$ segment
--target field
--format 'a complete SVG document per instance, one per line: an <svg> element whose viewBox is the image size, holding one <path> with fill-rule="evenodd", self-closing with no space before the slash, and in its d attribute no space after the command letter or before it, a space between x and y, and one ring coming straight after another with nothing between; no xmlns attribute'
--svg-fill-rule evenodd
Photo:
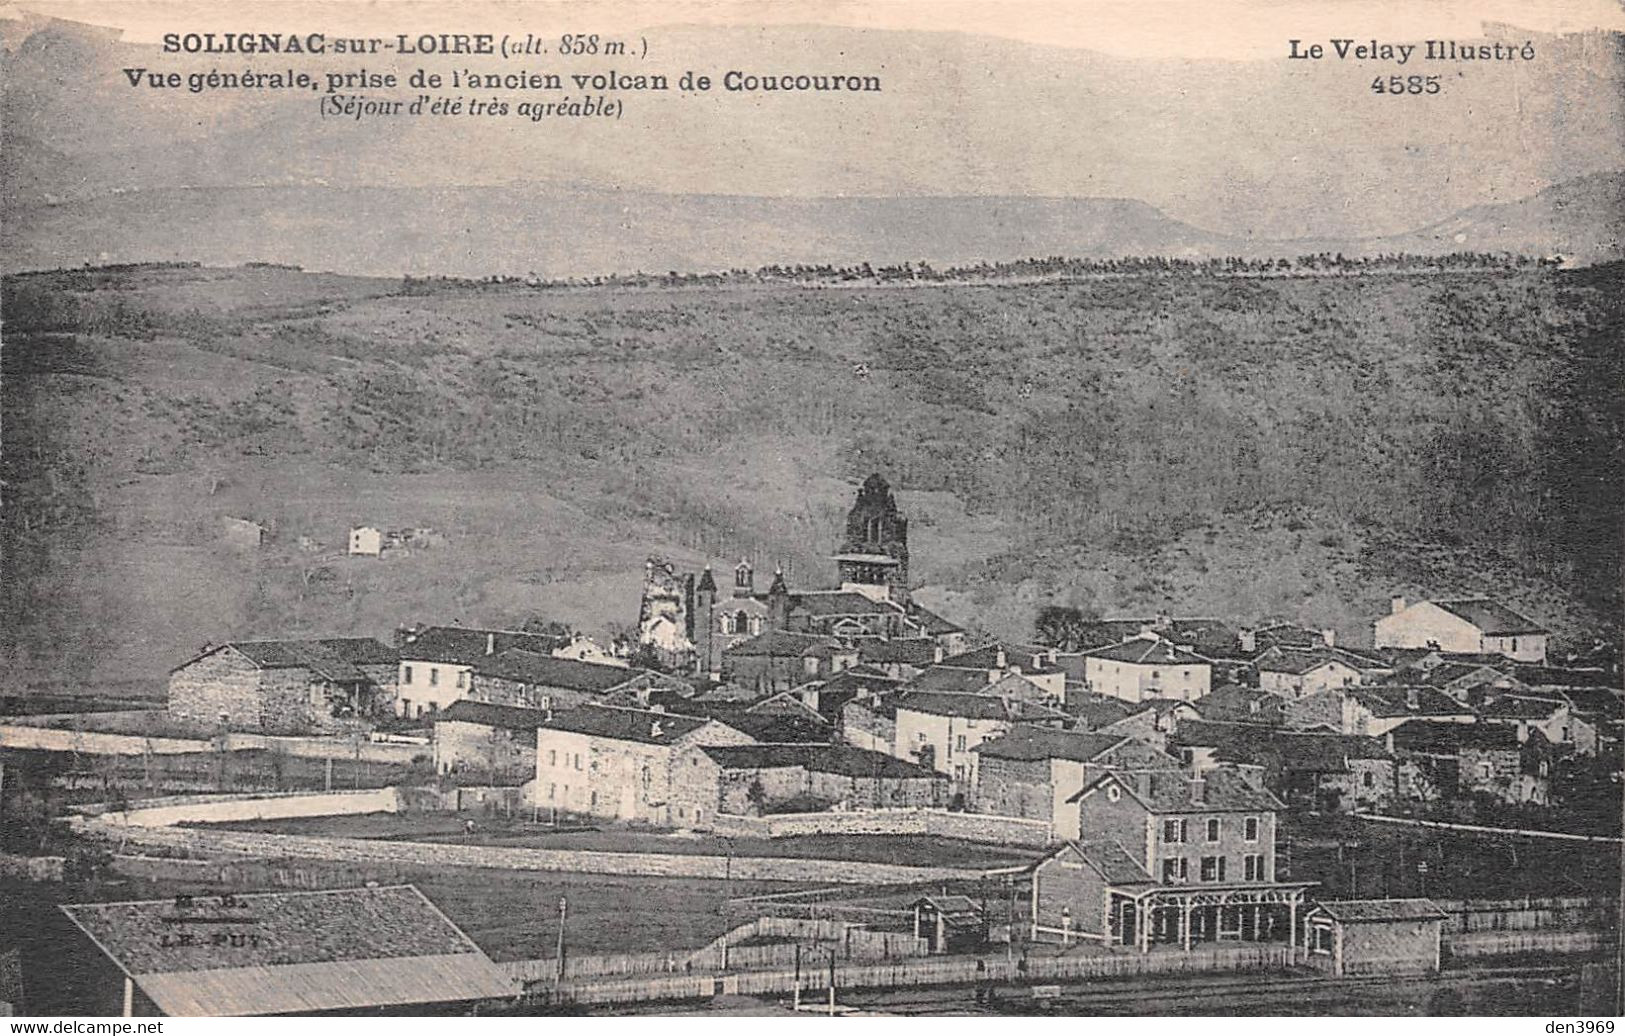
<svg viewBox="0 0 1625 1036"><path fill-rule="evenodd" d="M528 813L512 817L439 813L397 813L225 823L209 827L279 833L463 843L522 847L725 856L760 856L834 859L919 866L974 867L993 868L1030 862L1033 854L1025 850L984 845L951 839L904 836L805 836L779 839L739 838L693 833L665 833L617 828L582 830L550 828L545 809L540 823L530 822ZM472 836L464 834L463 821L473 816L478 827Z"/></svg>
<svg viewBox="0 0 1625 1036"><path fill-rule="evenodd" d="M1623 419L1616 396L1622 266L1589 269L1255 280L1149 276L1063 283L826 288L773 285L614 290L414 285L268 269L134 268L17 276L5 280L6 556L5 668L14 685L73 691L144 680L150 689L205 641L318 632L383 634L412 621L514 624L541 613L599 634L633 622L644 556L661 553L684 565L744 556L785 564L795 585L821 585L853 485L876 469L900 487L922 599L953 617L1010 637L1028 634L1036 607L1052 601L1110 613L1172 608L1248 621L1277 612L1360 641L1391 593L1492 589L1573 641L1609 628L1616 607ZM386 561L340 556L345 529L360 523L437 528L446 545ZM220 535L223 516L251 517L271 530L262 549L234 550Z"/></svg>

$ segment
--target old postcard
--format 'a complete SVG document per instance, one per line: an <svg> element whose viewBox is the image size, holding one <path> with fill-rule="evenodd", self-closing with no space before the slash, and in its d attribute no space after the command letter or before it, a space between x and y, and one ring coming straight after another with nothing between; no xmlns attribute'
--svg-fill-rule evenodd
<svg viewBox="0 0 1625 1036"><path fill-rule="evenodd" d="M1611 1033L1620 1007L1625 479L1625 11L1613 0L1302 0L486 2L8 0L0 6L0 1012L38 1019L12 1032L162 1033L169 1019L280 1015L528 1016L1143 1016L1155 1028L1173 1016L1531 1016L1550 1033ZM144 1018L92 1031L73 1018Z"/></svg>

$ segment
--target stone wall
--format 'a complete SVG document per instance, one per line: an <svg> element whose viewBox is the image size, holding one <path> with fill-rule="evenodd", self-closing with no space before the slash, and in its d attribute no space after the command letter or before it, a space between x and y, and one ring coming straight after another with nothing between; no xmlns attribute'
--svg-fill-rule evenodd
<svg viewBox="0 0 1625 1036"><path fill-rule="evenodd" d="M1053 796L1050 781L1050 760L1014 760L983 754L978 768L978 783L975 792L975 809L989 813L1050 822Z"/></svg>
<svg viewBox="0 0 1625 1036"><path fill-rule="evenodd" d="M107 812L99 815L105 823L147 827L163 827L187 822L203 823L394 812L399 809L399 795L394 787L373 790L307 794L236 796L187 796L133 803L124 812Z"/></svg>
<svg viewBox="0 0 1625 1036"><path fill-rule="evenodd" d="M989 844L1041 847L1048 843L1050 835L1049 823L1030 819L932 809L886 810L785 814L753 817L724 814L717 816L714 827L716 832L743 837L781 838L809 835L917 835L950 838Z"/></svg>
<svg viewBox="0 0 1625 1036"><path fill-rule="evenodd" d="M173 672L169 678L167 710L178 720L205 730L218 729L222 723L234 730L260 730L262 721L261 670L240 652L230 648L222 648Z"/></svg>

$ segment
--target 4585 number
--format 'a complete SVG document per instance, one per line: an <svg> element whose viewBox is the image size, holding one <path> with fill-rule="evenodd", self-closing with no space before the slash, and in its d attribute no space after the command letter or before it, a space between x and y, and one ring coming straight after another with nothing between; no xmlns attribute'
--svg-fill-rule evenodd
<svg viewBox="0 0 1625 1036"><path fill-rule="evenodd" d="M1393 75L1385 77L1380 76L1373 79L1370 88L1373 93L1393 95L1429 95L1441 93L1441 77L1437 75L1411 75L1407 76Z"/></svg>

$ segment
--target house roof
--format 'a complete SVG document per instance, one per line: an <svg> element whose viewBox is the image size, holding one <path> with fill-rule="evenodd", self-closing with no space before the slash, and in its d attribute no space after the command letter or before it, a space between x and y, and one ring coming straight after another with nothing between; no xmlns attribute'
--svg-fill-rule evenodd
<svg viewBox="0 0 1625 1036"><path fill-rule="evenodd" d="M928 637L963 632L963 627L928 609L911 602L907 613L910 619L919 624Z"/></svg>
<svg viewBox="0 0 1625 1036"><path fill-rule="evenodd" d="M1125 735L1118 735L1068 731L1019 723L1000 737L984 741L972 749L983 757L1023 761L1062 759L1084 762L1094 761L1129 738Z"/></svg>
<svg viewBox="0 0 1625 1036"><path fill-rule="evenodd" d="M553 656L519 648L514 648L480 660L475 667L479 675L530 685L541 686L592 693L602 693L631 682L643 674L641 670L626 667Z"/></svg>
<svg viewBox="0 0 1625 1036"><path fill-rule="evenodd" d="M512 997L518 988L480 949L413 886L235 895L231 906L214 897L196 897L187 906L172 900L67 905L61 908L165 1014L176 1016L231 1016L305 1013ZM196 936L191 941L175 939L182 933Z"/></svg>
<svg viewBox="0 0 1625 1036"><path fill-rule="evenodd" d="M986 692L993 682L989 677L989 672L986 668L934 665L913 676L903 687L908 691L936 691L958 693L973 693Z"/></svg>
<svg viewBox="0 0 1625 1036"><path fill-rule="evenodd" d="M1384 742L1376 738L1327 732L1290 732L1265 729L1253 735L1242 735L1218 747L1217 758L1263 766L1274 765L1284 772L1317 773L1347 773L1350 760L1384 760L1393 758Z"/></svg>
<svg viewBox="0 0 1625 1036"><path fill-rule="evenodd" d="M1608 677L1604 670L1596 668L1571 668L1520 664L1511 667L1511 676L1527 685L1548 687L1595 687L1607 685Z"/></svg>
<svg viewBox="0 0 1625 1036"><path fill-rule="evenodd" d="M840 647L834 639L824 635L803 633L777 629L764 632L756 636L732 645L724 649L725 654L742 657L799 657L826 653Z"/></svg>
<svg viewBox="0 0 1625 1036"><path fill-rule="evenodd" d="M612 739L653 744L671 744L706 725L711 719L658 711L595 705L587 705L561 713L555 713L543 728Z"/></svg>
<svg viewBox="0 0 1625 1036"><path fill-rule="evenodd" d="M939 649L937 642L927 637L892 639L872 637L858 638L855 643L858 650L859 659L866 663L901 663L925 667L934 663Z"/></svg>
<svg viewBox="0 0 1625 1036"><path fill-rule="evenodd" d="M1448 599L1433 599L1431 603L1480 629L1484 635L1505 636L1548 633L1545 628L1494 599L1486 596L1474 596Z"/></svg>
<svg viewBox="0 0 1625 1036"><path fill-rule="evenodd" d="M1238 773L1224 769L1209 770L1200 783L1179 772L1162 773L1153 771L1127 776L1111 773L1104 774L1067 801L1078 801L1112 782L1151 813L1272 812L1285 807L1272 793L1250 783Z"/></svg>
<svg viewBox="0 0 1625 1036"><path fill-rule="evenodd" d="M1037 720L1062 719L1064 714L1045 706L1014 699L986 694L909 691L896 701L896 709L945 716L952 716L983 720L998 720L1015 721L1023 719Z"/></svg>
<svg viewBox="0 0 1625 1036"><path fill-rule="evenodd" d="M1156 884L1140 864L1115 840L1101 839L1086 841L1068 841L1051 853L1046 859L1067 855L1075 856L1097 872L1110 885L1119 886L1152 885Z"/></svg>
<svg viewBox="0 0 1625 1036"><path fill-rule="evenodd" d="M1088 657L1100 658L1141 665L1209 665L1210 661L1206 658L1180 648L1170 642L1151 637L1137 637L1130 640L1085 652Z"/></svg>
<svg viewBox="0 0 1625 1036"><path fill-rule="evenodd" d="M1395 727L1389 734L1396 749L1415 752L1445 755L1457 754L1461 749L1519 752L1521 748L1516 728L1512 725L1492 723L1434 723L1421 720L1412 720Z"/></svg>
<svg viewBox="0 0 1625 1036"><path fill-rule="evenodd" d="M1546 720L1570 705L1566 699L1554 697L1506 695L1484 705L1478 710L1484 719Z"/></svg>
<svg viewBox="0 0 1625 1036"><path fill-rule="evenodd" d="M1452 716L1473 714L1473 710L1440 691L1427 686L1369 685L1347 689L1343 692L1356 700L1375 717L1384 718L1412 715Z"/></svg>
<svg viewBox="0 0 1625 1036"><path fill-rule="evenodd" d="M523 708L461 699L453 703L434 716L435 724L447 722L461 722L514 731L522 735L521 739L534 746L537 727L545 725L549 714L547 710Z"/></svg>
<svg viewBox="0 0 1625 1036"><path fill-rule="evenodd" d="M1279 723L1287 698L1273 692L1231 684L1216 689L1190 703L1203 720L1263 723Z"/></svg>
<svg viewBox="0 0 1625 1036"><path fill-rule="evenodd" d="M1031 645L996 643L942 659L942 665L987 669L1018 667L1025 672L1041 671L1050 672L1059 671L1057 667L1046 661L1053 653L1052 649Z"/></svg>
<svg viewBox="0 0 1625 1036"><path fill-rule="evenodd" d="M927 895L914 900L911 906L918 908L923 906L932 909L942 917L945 924L951 928L979 928L984 922L984 912L981 906L969 897L964 895Z"/></svg>
<svg viewBox="0 0 1625 1036"><path fill-rule="evenodd" d="M1448 916L1439 906L1429 899L1415 898L1411 899L1383 899L1324 901L1318 902L1310 912L1323 912L1340 923L1373 923L1424 920L1442 920Z"/></svg>
<svg viewBox="0 0 1625 1036"><path fill-rule="evenodd" d="M358 667L366 665L394 666L397 657L395 651L374 638L315 638L303 639L251 641L233 641L208 650L178 667L176 671L228 647L241 654L257 667L264 669L306 668L330 681L348 683L367 680L369 676Z"/></svg>
<svg viewBox="0 0 1625 1036"><path fill-rule="evenodd" d="M883 615L901 614L903 610L898 604L888 601L879 601L855 591L835 590L797 592L791 595L790 605L792 610L798 610L816 617Z"/></svg>
<svg viewBox="0 0 1625 1036"><path fill-rule="evenodd" d="M1276 648L1262 654L1254 663L1259 672L1277 672L1295 675L1303 675L1328 665L1339 665L1358 672L1358 668L1334 652L1322 649Z"/></svg>
<svg viewBox="0 0 1625 1036"><path fill-rule="evenodd" d="M409 635L398 651L401 661L438 662L474 666L513 649L518 649L546 655L568 644L568 637L511 631L441 626L433 626Z"/></svg>
<svg viewBox="0 0 1625 1036"><path fill-rule="evenodd" d="M1090 729L1100 729L1136 713L1135 707L1122 699L1092 692L1068 691L1062 707L1067 714L1078 718Z"/></svg>
<svg viewBox="0 0 1625 1036"><path fill-rule="evenodd" d="M1571 704L1575 712L1581 715L1613 720L1625 719L1625 698L1619 690L1604 686L1569 686L1562 689L1561 693Z"/></svg>
<svg viewBox="0 0 1625 1036"><path fill-rule="evenodd" d="M935 770L888 754L845 745L760 744L736 746L706 746L701 751L725 769L746 769L801 768L812 772L827 773L850 777L947 780Z"/></svg>

